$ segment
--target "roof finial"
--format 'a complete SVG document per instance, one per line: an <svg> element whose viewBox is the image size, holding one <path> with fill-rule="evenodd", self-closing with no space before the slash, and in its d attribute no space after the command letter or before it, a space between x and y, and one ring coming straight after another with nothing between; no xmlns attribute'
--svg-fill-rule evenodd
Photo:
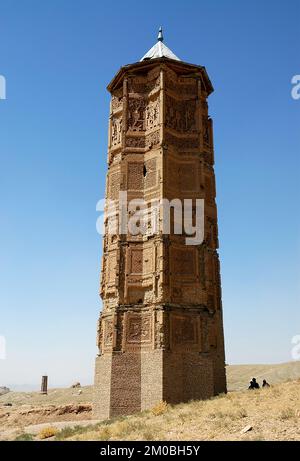
<svg viewBox="0 0 300 461"><path fill-rule="evenodd" d="M180 61L180 60L163 42L163 34L162 27L160 27L159 30L158 34L157 41L153 47L144 55L140 61L149 60L147 59L166 58L176 60Z"/></svg>
<svg viewBox="0 0 300 461"><path fill-rule="evenodd" d="M159 30L157 40L163 42L163 36L162 27L160 27Z"/></svg>

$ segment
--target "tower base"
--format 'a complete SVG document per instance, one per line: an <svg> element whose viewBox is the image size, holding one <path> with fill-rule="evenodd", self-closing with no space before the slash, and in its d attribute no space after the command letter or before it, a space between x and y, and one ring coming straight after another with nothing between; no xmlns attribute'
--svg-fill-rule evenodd
<svg viewBox="0 0 300 461"><path fill-rule="evenodd" d="M209 398L221 392L226 392L226 383L224 366L218 370L214 370L218 361L211 353L187 352L177 352L161 350L133 352L118 352L106 353L96 358L95 377L94 403L93 410L94 418L101 419L106 419L122 415L128 415L151 408L161 400L173 404Z"/></svg>

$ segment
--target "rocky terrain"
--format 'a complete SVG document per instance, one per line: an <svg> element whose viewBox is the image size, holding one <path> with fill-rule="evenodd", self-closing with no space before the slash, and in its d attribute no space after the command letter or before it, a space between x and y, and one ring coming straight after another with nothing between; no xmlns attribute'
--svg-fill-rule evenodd
<svg viewBox="0 0 300 461"><path fill-rule="evenodd" d="M10 389L8 387L2 386L4 387L0 387L0 396L1 396L10 392Z"/></svg>

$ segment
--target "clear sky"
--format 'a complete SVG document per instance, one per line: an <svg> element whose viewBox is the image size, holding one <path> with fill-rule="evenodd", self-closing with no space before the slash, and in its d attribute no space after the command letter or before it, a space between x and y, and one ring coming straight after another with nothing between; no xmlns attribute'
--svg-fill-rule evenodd
<svg viewBox="0 0 300 461"><path fill-rule="evenodd" d="M300 2L271 0L153 1L47 0L1 0L0 71L7 81L7 100L0 100L0 198L1 202L0 335L5 336L7 344L7 360L0 360L0 384L39 384L42 373L49 373L51 385L66 385L78 380L84 383L92 382L95 354L96 323L101 306L98 291L101 254L101 238L96 231L96 202L104 196L109 98L106 86L121 65L136 62L155 43L158 26L163 25L166 45L185 61L205 65L216 90L210 98L210 113L214 120L215 148L224 316L225 322L226 356L227 363L265 363L291 361L291 337L300 334L299 284L299 259L300 101L291 99L291 77L300 73L299 46Z"/></svg>

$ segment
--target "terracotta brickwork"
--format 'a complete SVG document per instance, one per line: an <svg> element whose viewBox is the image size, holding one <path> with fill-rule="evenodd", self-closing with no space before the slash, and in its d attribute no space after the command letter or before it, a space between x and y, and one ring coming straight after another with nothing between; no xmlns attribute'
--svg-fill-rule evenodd
<svg viewBox="0 0 300 461"><path fill-rule="evenodd" d="M94 414L98 419L136 412L151 407L161 400L174 403L211 397L226 390L220 271L218 252L218 237L212 120L208 113L207 97L213 90L205 68L165 58L159 58L123 67L109 85L111 100L109 125L108 166L106 194L107 199L117 199L120 191L127 191L128 200L141 198L148 202L154 199L194 199L201 198L205 200L205 218L204 241L199 245L186 245L185 235L156 233L143 235L109 233L107 221L103 245L101 292L103 307L98 326L97 345L100 351L96 361Z"/></svg>

